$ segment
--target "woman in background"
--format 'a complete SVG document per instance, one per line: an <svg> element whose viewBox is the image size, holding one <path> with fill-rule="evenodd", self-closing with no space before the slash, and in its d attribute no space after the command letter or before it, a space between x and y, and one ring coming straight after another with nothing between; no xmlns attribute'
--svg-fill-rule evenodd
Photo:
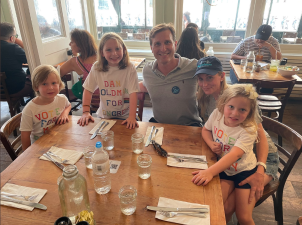
<svg viewBox="0 0 302 225"><path fill-rule="evenodd" d="M201 48L199 43L198 36L196 29L192 27L188 27L183 31L179 40L177 44L176 53L180 54L183 57L185 57L189 59L193 59L194 58L198 60L201 58L203 58L205 56Z"/></svg>
<svg viewBox="0 0 302 225"><path fill-rule="evenodd" d="M89 73L92 66L97 59L97 55L96 54L97 50L97 46L93 37L89 32L85 30L75 29L70 32L71 37L71 41L69 45L70 45L73 55L78 57L73 57L61 66L60 71L60 75L63 76L68 73L74 71L79 75L83 75L83 81L85 80ZM77 56L78 54L79 52L79 56Z"/></svg>

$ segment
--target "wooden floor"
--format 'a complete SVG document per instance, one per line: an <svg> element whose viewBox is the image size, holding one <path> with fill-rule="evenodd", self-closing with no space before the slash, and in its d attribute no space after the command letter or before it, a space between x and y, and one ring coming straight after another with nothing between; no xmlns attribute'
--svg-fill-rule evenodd
<svg viewBox="0 0 302 225"><path fill-rule="evenodd" d="M283 204L284 214L284 224L295 224L299 216L302 216L302 157L300 157L288 179L285 187L284 194ZM302 135L302 100L292 100L287 104L283 120L284 123L294 129ZM253 215L254 220L256 225L275 225L277 224L274 219L274 213L272 201L272 198L269 198L263 203L253 210ZM1 172L12 162L10 158L1 144L0 158ZM1 101L1 127L4 122L10 118L8 110L7 104ZM153 115L152 108L148 107L144 107L143 117L143 121L148 121ZM234 214L233 221L229 222L228 225L233 225L237 224L236 218ZM81 115L83 109L79 109L78 111L73 114L77 115Z"/></svg>

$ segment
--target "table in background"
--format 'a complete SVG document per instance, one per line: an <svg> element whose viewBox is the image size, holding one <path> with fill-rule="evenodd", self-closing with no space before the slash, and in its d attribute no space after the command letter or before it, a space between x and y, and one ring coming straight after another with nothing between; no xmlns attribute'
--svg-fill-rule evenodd
<svg viewBox="0 0 302 225"><path fill-rule="evenodd" d="M240 65L234 64L233 60L230 60L230 64L235 73L237 78L240 83L255 83L260 80L270 80L274 81L277 80L281 80L283 81L296 79L296 84L302 84L302 80L298 75L286 76L286 77L279 74L279 73L268 70L262 70L259 72L248 73L244 71L243 70Z"/></svg>
<svg viewBox="0 0 302 225"><path fill-rule="evenodd" d="M197 169L170 167L166 165L167 159L157 155L152 145L144 148L144 152L152 156L151 177L145 181L138 177L137 166L137 155L132 152L131 135L136 132L145 134L148 126L164 127L163 148L169 152L188 154L206 155L209 167L216 162L216 156L201 138L201 128L197 127L139 122L139 128L128 130L118 119L116 123L111 129L115 134L115 146L112 151L108 151L110 159L121 161L120 168L116 174L111 174L112 189L107 195L99 195L94 191L92 170L86 169L84 159L80 159L76 164L80 174L86 177L91 208L94 213L97 224L164 224L171 225L171 223L155 219L155 212L146 210L146 205L157 206L160 197L164 197L187 202L209 205L210 211L211 225L226 224L225 220L222 196L219 177L217 175L207 186L197 186L191 182L192 177L191 173ZM5 170L1 174L1 188L6 183L10 183L49 190L39 203L46 205L48 209L46 211L35 209L32 212L5 206L1 206L1 224L53 224L56 219L62 216L58 192L57 179L63 172L51 162L39 160L39 157L53 146L80 151L88 145L92 145L101 140L100 135L91 141L88 133L101 119L95 117L95 122L83 127L77 125L78 116L70 116L70 122L64 125L56 125L46 134L39 139L22 154ZM120 210L118 194L119 189L125 185L133 185L137 190L137 208L135 213L130 216L123 215Z"/></svg>

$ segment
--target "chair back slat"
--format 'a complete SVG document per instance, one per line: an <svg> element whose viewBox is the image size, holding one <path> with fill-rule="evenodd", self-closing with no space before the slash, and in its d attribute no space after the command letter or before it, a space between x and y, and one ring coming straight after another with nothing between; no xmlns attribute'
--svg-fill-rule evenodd
<svg viewBox="0 0 302 225"><path fill-rule="evenodd" d="M5 122L1 128L1 133L2 131L7 138L12 134L12 133L15 129L20 127L22 113L20 113L16 115L12 118Z"/></svg>
<svg viewBox="0 0 302 225"><path fill-rule="evenodd" d="M280 157L279 160L282 165L285 166L287 162L285 161Z"/></svg>
<svg viewBox="0 0 302 225"><path fill-rule="evenodd" d="M278 150L288 158L290 158L291 154L286 150L282 147L277 144L275 144Z"/></svg>
<svg viewBox="0 0 302 225"><path fill-rule="evenodd" d="M283 170L278 167L278 171L281 175L283 172Z"/></svg>

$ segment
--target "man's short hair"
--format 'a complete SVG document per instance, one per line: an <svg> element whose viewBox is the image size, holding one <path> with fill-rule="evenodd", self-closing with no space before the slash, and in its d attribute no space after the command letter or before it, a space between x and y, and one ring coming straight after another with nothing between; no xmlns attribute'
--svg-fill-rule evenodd
<svg viewBox="0 0 302 225"><path fill-rule="evenodd" d="M0 24L0 36L1 40L7 40L12 36L14 35L15 26L12 24L5 22L1 23Z"/></svg>
<svg viewBox="0 0 302 225"><path fill-rule="evenodd" d="M154 38L157 33L167 30L170 30L174 43L176 40L176 38L175 29L172 23L167 24L165 23L161 23L163 24L159 24L152 28L152 30L150 32L149 36L150 46L152 46L152 38Z"/></svg>

